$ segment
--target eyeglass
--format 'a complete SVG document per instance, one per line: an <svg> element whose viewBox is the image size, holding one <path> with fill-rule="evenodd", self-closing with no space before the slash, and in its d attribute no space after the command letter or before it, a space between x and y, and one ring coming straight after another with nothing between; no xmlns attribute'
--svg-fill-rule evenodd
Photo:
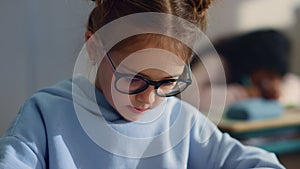
<svg viewBox="0 0 300 169"><path fill-rule="evenodd" d="M177 78L179 79L172 79L157 81L153 81L146 78L140 75L136 75L118 72L115 67L111 58L107 52L106 56L109 61L114 72L115 78L114 85L115 89L121 93L130 95L132 94L136 94L142 92L147 89L150 85L154 86L156 94L157 95L161 97L168 97L176 95L182 92L183 91L192 83L190 65L186 64L182 74ZM183 77L187 75L187 79Z"/></svg>

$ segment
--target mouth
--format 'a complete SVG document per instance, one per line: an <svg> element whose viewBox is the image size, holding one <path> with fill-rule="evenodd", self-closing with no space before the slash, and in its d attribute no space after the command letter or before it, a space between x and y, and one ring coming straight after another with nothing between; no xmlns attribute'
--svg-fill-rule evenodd
<svg viewBox="0 0 300 169"><path fill-rule="evenodd" d="M146 108L138 108L131 106L127 106L130 111L133 112L137 114L142 114L146 112L148 110L150 109L148 108L144 109Z"/></svg>

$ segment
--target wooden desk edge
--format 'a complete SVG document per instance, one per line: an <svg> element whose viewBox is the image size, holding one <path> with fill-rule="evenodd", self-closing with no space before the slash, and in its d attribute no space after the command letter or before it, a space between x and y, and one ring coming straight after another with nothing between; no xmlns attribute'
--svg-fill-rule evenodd
<svg viewBox="0 0 300 169"><path fill-rule="evenodd" d="M253 121L239 121L223 119L217 125L220 129L224 131L235 132L243 132L247 131L256 130L266 129L279 127L294 126L300 126L300 112L285 112L282 116L277 118L265 120Z"/></svg>

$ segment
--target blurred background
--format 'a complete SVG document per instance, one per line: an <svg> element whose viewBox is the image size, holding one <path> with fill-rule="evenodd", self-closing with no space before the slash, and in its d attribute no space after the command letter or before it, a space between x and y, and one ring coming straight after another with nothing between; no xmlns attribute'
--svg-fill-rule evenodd
<svg viewBox="0 0 300 169"><path fill-rule="evenodd" d="M1 0L0 5L0 35L1 39L0 44L0 75L1 79L0 90L1 95L0 108L0 135L2 135L9 125L26 99L36 91L46 86L52 85L57 82L71 77L76 58L84 43L84 34L88 15L94 4L86 0L23 0ZM292 55L290 61L290 71L300 75L300 0L215 0L216 2L209 12L207 31L207 35L212 41L220 37L238 34L260 28L274 28L284 32L289 36L292 42ZM281 156L280 158L288 168L299 166L300 162L297 163L298 153Z"/></svg>
<svg viewBox="0 0 300 169"><path fill-rule="evenodd" d="M84 42L84 34L88 15L94 4L86 0L16 0L2 0L0 3L0 35L1 39L0 44L0 70L1 84L0 91L1 95L0 108L0 134L2 135L5 130L22 105L24 101L36 91L46 86L52 85L57 82L67 78L71 78L74 64L78 54L82 47Z"/></svg>

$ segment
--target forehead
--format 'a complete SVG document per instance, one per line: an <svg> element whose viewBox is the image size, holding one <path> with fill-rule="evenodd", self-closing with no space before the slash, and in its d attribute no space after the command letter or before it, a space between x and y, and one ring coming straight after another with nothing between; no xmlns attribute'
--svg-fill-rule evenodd
<svg viewBox="0 0 300 169"><path fill-rule="evenodd" d="M127 54L127 56L131 54L140 50L151 48L164 50L169 52L172 53L185 62L187 62L191 54L191 50L184 44L178 40L164 35L157 34L153 34L149 33L149 34L136 35L123 40L115 45L112 49L112 51L119 51Z"/></svg>
<svg viewBox="0 0 300 169"><path fill-rule="evenodd" d="M141 73L144 75L151 77L155 76L156 77L161 77L161 78L173 76L177 76L181 74L183 69L185 65L185 63L181 58L166 50L154 48L148 48L140 50L139 50L129 54L129 55L122 53L114 53L117 59L117 70L121 72L132 73Z"/></svg>

